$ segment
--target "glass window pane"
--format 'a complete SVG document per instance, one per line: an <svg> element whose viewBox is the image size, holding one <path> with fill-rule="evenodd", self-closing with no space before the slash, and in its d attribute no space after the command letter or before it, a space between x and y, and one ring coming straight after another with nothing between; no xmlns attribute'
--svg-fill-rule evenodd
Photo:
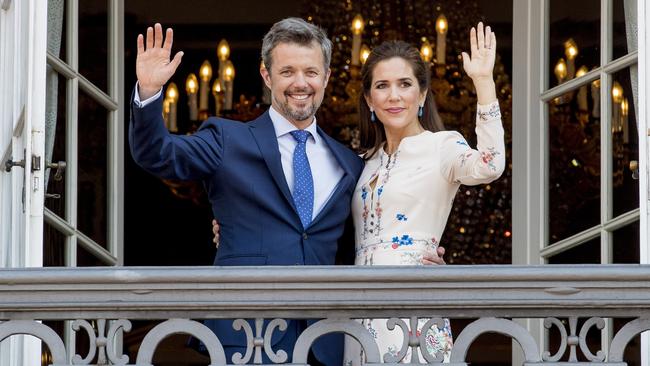
<svg viewBox="0 0 650 366"><path fill-rule="evenodd" d="M614 217L639 207L639 183L638 174L639 144L636 113L636 107L634 93L637 89L632 87L631 78L636 85L636 67L622 70L613 75L613 85L611 93L612 99L612 149L613 159L612 166L613 180L613 211Z"/></svg>
<svg viewBox="0 0 650 366"><path fill-rule="evenodd" d="M576 1L550 0L549 67L549 87L553 87L567 80L574 79L576 72L583 66L589 69L600 66L600 0L582 0ZM564 66L558 67L559 62Z"/></svg>
<svg viewBox="0 0 650 366"><path fill-rule="evenodd" d="M66 137L66 78L48 68L46 88L46 121L45 130L46 162L57 162L66 160L66 148L67 144ZM65 219L65 182L67 181L66 172L61 175L61 179L55 178L56 173L56 169L50 169L46 179L47 185L46 192L50 194L58 194L61 198L45 197L45 206L60 217Z"/></svg>
<svg viewBox="0 0 650 366"><path fill-rule="evenodd" d="M77 252L77 267L81 267L107 266L108 265L96 257L88 251L81 245L78 245Z"/></svg>
<svg viewBox="0 0 650 366"><path fill-rule="evenodd" d="M636 6L638 0L613 0L613 53L614 59L618 58L636 50L637 50L637 11Z"/></svg>
<svg viewBox="0 0 650 366"><path fill-rule="evenodd" d="M549 258L547 262L549 264L596 264L600 263L600 236L587 242L581 244Z"/></svg>
<svg viewBox="0 0 650 366"><path fill-rule="evenodd" d="M613 234L613 263L634 263L638 264L640 261L640 256L639 252L640 248L640 225L639 220L633 223L617 230Z"/></svg>
<svg viewBox="0 0 650 366"><path fill-rule="evenodd" d="M79 92L78 164L78 185L77 189L78 199L78 229L95 241L106 248L107 222L107 142L108 134L107 123L108 111L85 93Z"/></svg>
<svg viewBox="0 0 650 366"><path fill-rule="evenodd" d="M46 222L45 222L43 227L44 231L43 244L43 267L50 267L65 266L65 235Z"/></svg>
<svg viewBox="0 0 650 366"><path fill-rule="evenodd" d="M579 88L549 102L549 189L549 244L564 239L600 223L600 134L599 87L597 82ZM596 100L595 104L589 100Z"/></svg>
<svg viewBox="0 0 650 366"><path fill-rule="evenodd" d="M104 91L107 91L108 65L108 20L107 13L108 5L107 0L95 0L91 1L79 1L79 71L84 77Z"/></svg>

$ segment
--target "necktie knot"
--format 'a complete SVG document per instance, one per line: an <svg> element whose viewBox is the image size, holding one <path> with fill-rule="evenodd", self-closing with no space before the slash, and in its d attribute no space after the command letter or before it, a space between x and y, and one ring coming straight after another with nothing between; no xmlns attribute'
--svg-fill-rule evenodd
<svg viewBox="0 0 650 366"><path fill-rule="evenodd" d="M311 135L309 131L303 130L295 130L290 132L294 139L299 143L306 143L306 142L310 135Z"/></svg>

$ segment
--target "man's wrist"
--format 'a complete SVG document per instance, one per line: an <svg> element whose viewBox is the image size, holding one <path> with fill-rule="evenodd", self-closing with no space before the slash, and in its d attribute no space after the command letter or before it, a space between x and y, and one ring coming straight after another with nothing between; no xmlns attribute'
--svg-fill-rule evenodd
<svg viewBox="0 0 650 366"><path fill-rule="evenodd" d="M141 101L147 100L155 95L160 91L161 87L158 87L152 88L144 86L140 83L138 83L138 91L140 98Z"/></svg>

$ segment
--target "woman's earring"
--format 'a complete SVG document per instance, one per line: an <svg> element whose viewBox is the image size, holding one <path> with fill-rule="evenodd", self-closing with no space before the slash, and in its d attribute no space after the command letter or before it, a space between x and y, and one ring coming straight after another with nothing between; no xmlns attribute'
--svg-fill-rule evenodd
<svg viewBox="0 0 650 366"><path fill-rule="evenodd" d="M370 108L371 114L370 118L371 122L375 122L376 121L376 117L375 113L373 109L371 109Z"/></svg>
<svg viewBox="0 0 650 366"><path fill-rule="evenodd" d="M423 106L419 106L418 115L419 118L420 116L420 119L423 115Z"/></svg>

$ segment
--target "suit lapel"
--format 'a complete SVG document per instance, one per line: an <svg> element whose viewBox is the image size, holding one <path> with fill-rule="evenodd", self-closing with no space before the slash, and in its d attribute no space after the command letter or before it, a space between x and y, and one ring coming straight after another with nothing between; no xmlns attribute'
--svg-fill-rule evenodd
<svg viewBox="0 0 650 366"><path fill-rule="evenodd" d="M254 121L249 123L250 130L261 152L267 166L276 184L296 214L298 220L298 214L283 171L277 139L273 125L268 112L268 111ZM314 219L310 225L311 226L330 210L333 205L350 186L356 184L352 170L345 158L343 148L318 127L318 132L325 142L344 172L344 175L338 183L333 193L323 208Z"/></svg>
<svg viewBox="0 0 650 366"><path fill-rule="evenodd" d="M338 201L341 195L349 189L350 185L354 186L356 183L352 170L344 156L343 148L337 142L318 127L318 132L325 142L344 172L343 176L337 184L336 188L323 208L313 220L312 225L316 222L330 210L334 203Z"/></svg>
<svg viewBox="0 0 650 366"><path fill-rule="evenodd" d="M282 166L281 159L275 129L267 111L257 119L249 124L251 133L256 141L268 168L276 184L282 193L284 197L297 213L293 200L293 198L288 187Z"/></svg>

